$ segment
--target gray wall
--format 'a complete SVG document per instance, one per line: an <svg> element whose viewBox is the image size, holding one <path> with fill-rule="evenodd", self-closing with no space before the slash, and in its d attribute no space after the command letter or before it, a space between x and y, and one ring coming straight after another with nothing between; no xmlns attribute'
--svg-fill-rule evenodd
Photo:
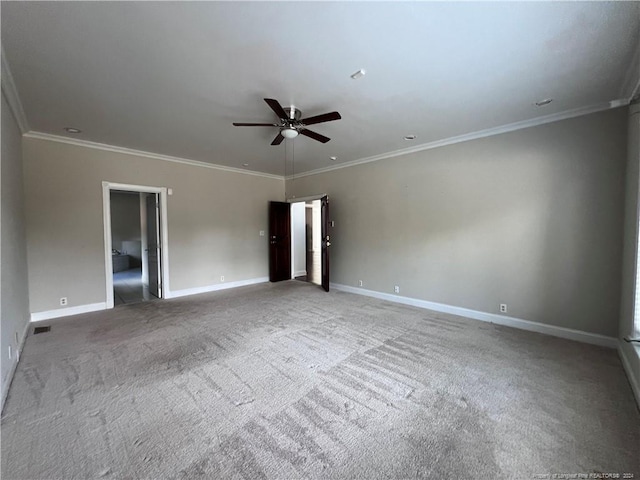
<svg viewBox="0 0 640 480"><path fill-rule="evenodd" d="M21 139L21 134L3 92L1 107L1 139L2 137L0 174L1 180L1 236L0 259L1 267L0 318L2 394L2 406L5 399L12 373L17 362L16 351L26 332L29 320L26 237L25 239L25 225ZM9 345L12 350L12 359L8 357ZM19 339L16 343L16 333Z"/></svg>
<svg viewBox="0 0 640 480"><path fill-rule="evenodd" d="M617 109L495 136L290 180L285 188L290 196L302 197L327 192L331 199L331 218L337 223L332 232L331 281L356 287L361 278L366 289L393 294L394 284L401 287L399 295L498 314L500 302L508 304L508 315L522 319L616 337L620 307L621 255L626 145L626 109Z"/></svg>
<svg viewBox="0 0 640 480"><path fill-rule="evenodd" d="M32 313L59 309L59 297L67 296L69 307L104 302L106 298L102 201L102 181L139 185L172 187L173 195L168 197L168 222L170 285L172 291L220 284L221 275L229 282L268 276L268 250L267 237L259 237L259 230L267 230L268 200L283 200L284 185L282 180L156 160L43 140L25 138L23 145L24 154L30 296Z"/></svg>
<svg viewBox="0 0 640 480"><path fill-rule="evenodd" d="M634 335L634 320L635 272L638 236L638 209L640 174L640 104L630 106L628 126L629 130L628 146L624 227L624 250L620 323L619 334L621 338ZM638 353L639 349L621 340L620 347L636 382L636 388L640 387L640 357ZM640 397L636 398L640 405ZM636 396L640 393L636 391Z"/></svg>

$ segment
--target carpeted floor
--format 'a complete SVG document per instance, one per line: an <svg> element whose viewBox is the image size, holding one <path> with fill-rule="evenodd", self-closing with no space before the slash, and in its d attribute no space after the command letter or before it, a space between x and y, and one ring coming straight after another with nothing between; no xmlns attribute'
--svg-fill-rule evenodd
<svg viewBox="0 0 640 480"><path fill-rule="evenodd" d="M332 479L355 478L370 479L413 478L458 479L542 478L547 474L632 473L640 479L640 416L616 351L339 292L325 293L314 285L293 281L276 284L265 284L179 299L142 303L53 322L51 332L29 336L2 417L2 478L91 478Z"/></svg>

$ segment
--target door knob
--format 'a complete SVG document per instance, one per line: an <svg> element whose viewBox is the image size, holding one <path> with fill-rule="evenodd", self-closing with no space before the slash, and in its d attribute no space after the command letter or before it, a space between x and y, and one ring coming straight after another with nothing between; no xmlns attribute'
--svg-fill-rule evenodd
<svg viewBox="0 0 640 480"><path fill-rule="evenodd" d="M331 246L331 244L332 243L328 242L326 244L327 247Z"/></svg>

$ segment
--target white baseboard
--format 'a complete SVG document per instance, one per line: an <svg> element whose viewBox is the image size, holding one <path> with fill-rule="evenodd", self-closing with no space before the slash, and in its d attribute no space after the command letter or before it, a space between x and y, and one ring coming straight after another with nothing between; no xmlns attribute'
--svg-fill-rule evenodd
<svg viewBox="0 0 640 480"><path fill-rule="evenodd" d="M106 301L90 304L41 312L31 313L31 322L36 322L79 314L103 310L107 309ZM269 277L261 277L251 279L193 288L174 291L168 291L165 297L168 299L232 288L260 283L269 282Z"/></svg>
<svg viewBox="0 0 640 480"><path fill-rule="evenodd" d="M57 318L103 310L107 308L106 302L101 302L90 304L47 311L31 313L31 322L35 322Z"/></svg>
<svg viewBox="0 0 640 480"><path fill-rule="evenodd" d="M637 374L632 367L631 362L634 361L627 356L630 351L632 356L634 351L638 357L635 361L636 364L640 364L640 347L636 347L632 345L626 345L624 340L619 340L618 352L634 395L639 409L640 409L640 380Z"/></svg>
<svg viewBox="0 0 640 480"><path fill-rule="evenodd" d="M293 277L296 278L301 276L305 276L307 275L307 271L305 270L301 270L294 272L294 273Z"/></svg>
<svg viewBox="0 0 640 480"><path fill-rule="evenodd" d="M331 283L331 287L341 291L367 296L384 300L432 310L496 324L568 339L581 342L612 348L617 348L618 342L617 338L566 328L526 320L459 307L385 293L344 285Z"/></svg>
<svg viewBox="0 0 640 480"><path fill-rule="evenodd" d="M28 322L24 328L19 340L19 344L16 350L16 354L10 370L7 376L6 381L2 387L1 397L0 404L0 413L3 410L8 393L23 350L24 345L26 340L30 324Z"/></svg>
<svg viewBox="0 0 640 480"><path fill-rule="evenodd" d="M260 277L258 278L222 283L218 284L179 290L168 292L167 298L175 298L192 295L234 288L261 283L269 282L269 277Z"/></svg>

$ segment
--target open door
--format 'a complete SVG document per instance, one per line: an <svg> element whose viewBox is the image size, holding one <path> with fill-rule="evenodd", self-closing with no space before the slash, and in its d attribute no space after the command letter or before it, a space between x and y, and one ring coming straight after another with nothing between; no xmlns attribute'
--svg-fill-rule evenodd
<svg viewBox="0 0 640 480"><path fill-rule="evenodd" d="M161 281L161 266L160 262L161 254L160 234L159 229L159 198L158 194L149 194L146 196L147 216L147 248L145 252L147 257L149 287L149 293L159 298L162 298Z"/></svg>
<svg viewBox="0 0 640 480"><path fill-rule="evenodd" d="M270 202L269 213L269 277L271 282L276 282L291 279L291 244L290 233L291 229L290 210L290 204L285 202Z"/></svg>
<svg viewBox="0 0 640 480"><path fill-rule="evenodd" d="M321 236L322 240L321 247L321 285L326 292L329 292L330 275L329 262L329 247L331 246L329 233L329 205L328 196L324 195L321 199Z"/></svg>

